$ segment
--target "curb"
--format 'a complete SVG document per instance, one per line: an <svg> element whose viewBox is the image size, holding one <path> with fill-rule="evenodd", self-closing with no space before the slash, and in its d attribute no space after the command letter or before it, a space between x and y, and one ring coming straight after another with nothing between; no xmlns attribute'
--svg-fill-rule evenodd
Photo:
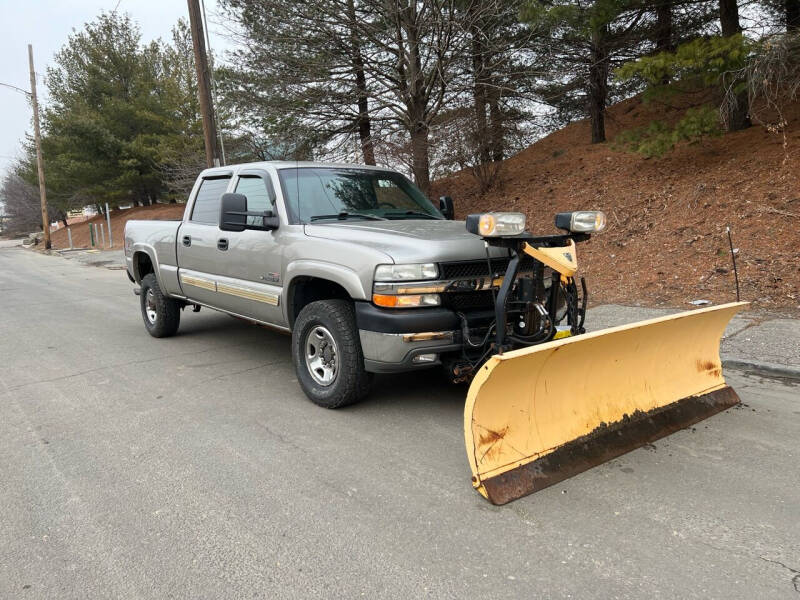
<svg viewBox="0 0 800 600"><path fill-rule="evenodd" d="M766 376L787 378L791 379L800 380L800 367L796 367L772 363L768 363L759 361L732 358L722 360L723 367L731 369L742 370Z"/></svg>

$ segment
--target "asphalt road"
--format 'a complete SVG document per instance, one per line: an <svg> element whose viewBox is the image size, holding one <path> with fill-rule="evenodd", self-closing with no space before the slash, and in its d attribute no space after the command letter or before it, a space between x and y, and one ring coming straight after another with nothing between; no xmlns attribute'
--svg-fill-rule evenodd
<svg viewBox="0 0 800 600"><path fill-rule="evenodd" d="M5 598L501 598L800 598L800 386L728 372L745 404L539 493L502 507L491 506L471 489L463 443L462 405L465 388L444 386L435 375L381 378L368 402L341 411L325 411L308 402L297 387L289 355L289 338L208 311L185 313L179 336L161 341L147 336L126 274L9 247L0 251L0 597Z"/></svg>

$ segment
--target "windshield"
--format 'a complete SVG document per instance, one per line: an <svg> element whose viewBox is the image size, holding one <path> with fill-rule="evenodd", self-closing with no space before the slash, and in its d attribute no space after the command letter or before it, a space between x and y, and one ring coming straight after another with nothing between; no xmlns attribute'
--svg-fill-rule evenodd
<svg viewBox="0 0 800 600"><path fill-rule="evenodd" d="M279 170L279 175L292 222L299 223L365 219L443 219L442 215L415 185L398 173L388 171L327 167L299 167Z"/></svg>

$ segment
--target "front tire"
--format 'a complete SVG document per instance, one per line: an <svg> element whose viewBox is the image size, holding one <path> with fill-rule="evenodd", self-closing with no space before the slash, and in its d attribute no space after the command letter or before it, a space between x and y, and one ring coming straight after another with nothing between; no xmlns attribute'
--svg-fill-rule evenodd
<svg viewBox="0 0 800 600"><path fill-rule="evenodd" d="M359 401L367 395L371 381L371 374L366 372L352 303L344 300L323 300L310 303L302 309L294 325L292 336L292 353L298 380L304 392L313 403L326 408L339 408Z"/></svg>
<svg viewBox="0 0 800 600"><path fill-rule="evenodd" d="M172 336L177 332L180 322L180 304L175 300L163 294L153 273L149 273L141 279L140 300L142 316L146 330L154 337L158 338Z"/></svg>

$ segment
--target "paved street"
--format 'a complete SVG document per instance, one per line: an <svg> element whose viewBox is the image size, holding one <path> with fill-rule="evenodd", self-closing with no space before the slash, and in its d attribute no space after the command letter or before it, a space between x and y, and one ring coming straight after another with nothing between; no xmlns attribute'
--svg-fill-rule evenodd
<svg viewBox="0 0 800 600"><path fill-rule="evenodd" d="M325 411L307 401L294 380L288 338L211 311L185 312L178 337L158 341L145 334L136 298L123 271L100 269L16 248L0 249L0 598L421 598L800 598L800 386L729 371L728 378L745 404L532 496L494 508L472 490L462 434L463 388L443 385L435 374L380 378L369 401L341 411Z"/></svg>

